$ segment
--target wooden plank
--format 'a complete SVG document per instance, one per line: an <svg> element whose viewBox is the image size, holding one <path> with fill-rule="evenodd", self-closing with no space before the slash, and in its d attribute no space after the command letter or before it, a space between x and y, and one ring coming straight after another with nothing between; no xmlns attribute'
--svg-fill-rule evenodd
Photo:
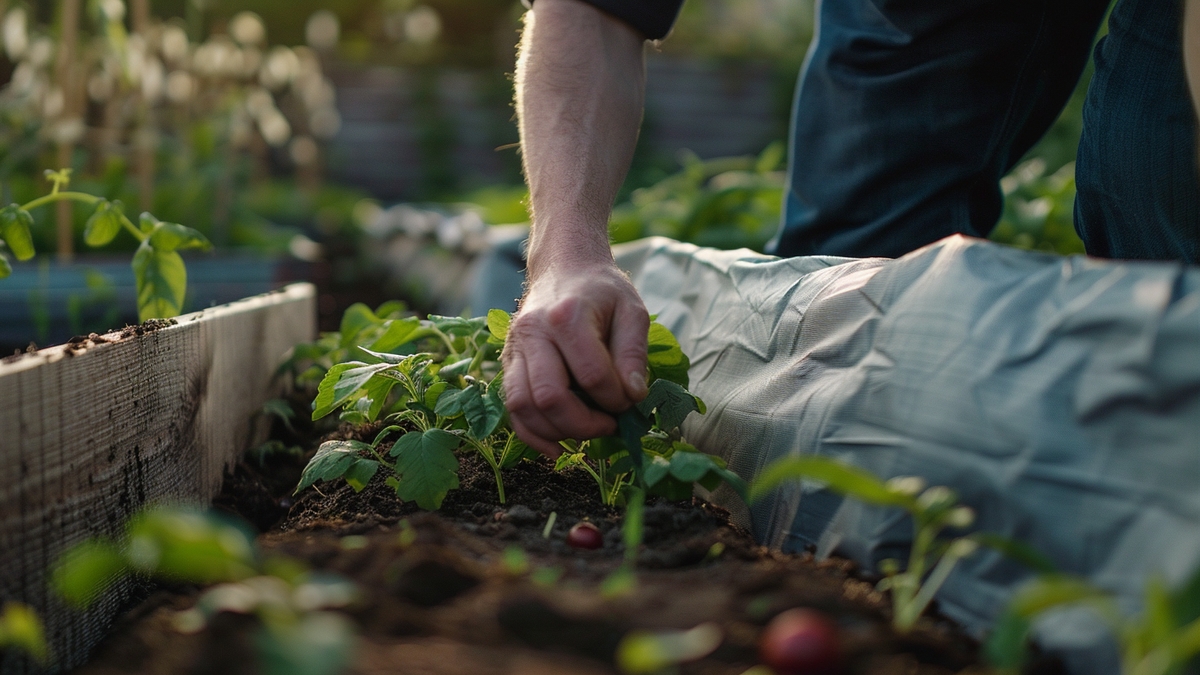
<svg viewBox="0 0 1200 675"><path fill-rule="evenodd" d="M313 338L315 331L315 289L309 284L294 284L278 291L180 317L174 325L122 339L117 332L104 336L113 342L91 345L73 355L65 346L53 347L0 366L0 464L7 475L0 483L0 600L18 600L34 605L46 622L56 659L55 672L81 663L136 591L132 582L121 584L85 613L68 608L46 589L47 570L65 549L90 537L116 535L129 515L148 503L179 502L206 503L218 492L224 472L249 445L261 441L266 428L254 415L278 388L271 378L284 353L293 345ZM9 654L0 664L2 674L34 672L24 661Z"/></svg>

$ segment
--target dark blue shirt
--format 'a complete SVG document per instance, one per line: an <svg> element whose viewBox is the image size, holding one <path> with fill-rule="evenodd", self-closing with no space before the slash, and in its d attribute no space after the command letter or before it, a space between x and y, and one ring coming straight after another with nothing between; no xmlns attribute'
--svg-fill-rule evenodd
<svg viewBox="0 0 1200 675"><path fill-rule="evenodd" d="M589 4L623 21L644 35L646 39L655 40L664 38L672 27L684 0L582 0ZM531 6L533 0L522 0L527 6Z"/></svg>

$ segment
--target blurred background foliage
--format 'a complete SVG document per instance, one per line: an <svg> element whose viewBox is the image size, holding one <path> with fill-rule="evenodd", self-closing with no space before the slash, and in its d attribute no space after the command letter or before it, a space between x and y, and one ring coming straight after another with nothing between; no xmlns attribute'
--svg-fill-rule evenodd
<svg viewBox="0 0 1200 675"><path fill-rule="evenodd" d="M471 204L486 223L501 224L527 220L511 117L511 76L523 8L517 0L133 0L60 0L49 2L0 0L4 53L0 65L0 198L18 202L45 191L41 169L72 164L79 186L199 229L222 247L294 253L314 250L306 242L337 246L362 237L363 200L379 199L375 186L345 180L334 168L363 162L338 150L348 109L339 92L363 72L403 72L415 91L406 104L418 150L406 201ZM688 0L672 36L652 49L651 58L701 64L716 73L766 72L771 93L766 101L773 131L741 157L702 156L681 150L665 152L655 142L676 123L652 111L611 223L615 241L659 233L712 246L761 248L776 227L785 168L782 149L796 77L813 33L813 0ZM1004 181L1005 210L992 239L1020 247L1071 253L1083 250L1070 222L1074 190L1071 169L1079 134L1086 77L1051 131ZM451 126L444 73L470 73L487 104L472 124L489 127L482 142L495 144L503 159L486 179L464 175L452 157L465 132ZM39 250L64 249L47 212L39 213ZM88 214L66 214L77 240ZM366 170L384 171L386 161ZM113 247L131 246L119 237Z"/></svg>

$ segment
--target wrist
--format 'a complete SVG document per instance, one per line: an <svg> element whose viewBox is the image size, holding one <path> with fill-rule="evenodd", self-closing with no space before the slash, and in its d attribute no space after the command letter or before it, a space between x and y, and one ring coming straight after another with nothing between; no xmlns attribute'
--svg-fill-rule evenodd
<svg viewBox="0 0 1200 675"><path fill-rule="evenodd" d="M607 268L615 266L608 237L607 228L585 227L571 227L560 223L553 227L535 225L532 229L527 252L526 276L530 283L547 274L562 272L574 275L599 267Z"/></svg>

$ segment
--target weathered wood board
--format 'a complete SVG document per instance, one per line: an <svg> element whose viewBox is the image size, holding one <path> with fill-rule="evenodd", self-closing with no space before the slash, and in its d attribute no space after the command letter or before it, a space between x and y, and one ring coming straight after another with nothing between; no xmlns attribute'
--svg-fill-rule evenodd
<svg viewBox="0 0 1200 675"><path fill-rule="evenodd" d="M266 430L256 414L279 386L272 377L285 352L296 343L313 339L315 328L315 289L309 284L294 284L279 291L180 317L176 324L125 338L110 332L107 343L53 347L0 365L0 545L0 602L18 599L35 607L45 621L55 658L53 672L82 662L135 591L132 583L121 584L85 613L67 607L46 588L48 569L66 548L95 535L117 535L127 517L145 504L169 502L207 503L219 489L225 469ZM22 659L8 654L0 664L2 675L37 671Z"/></svg>

